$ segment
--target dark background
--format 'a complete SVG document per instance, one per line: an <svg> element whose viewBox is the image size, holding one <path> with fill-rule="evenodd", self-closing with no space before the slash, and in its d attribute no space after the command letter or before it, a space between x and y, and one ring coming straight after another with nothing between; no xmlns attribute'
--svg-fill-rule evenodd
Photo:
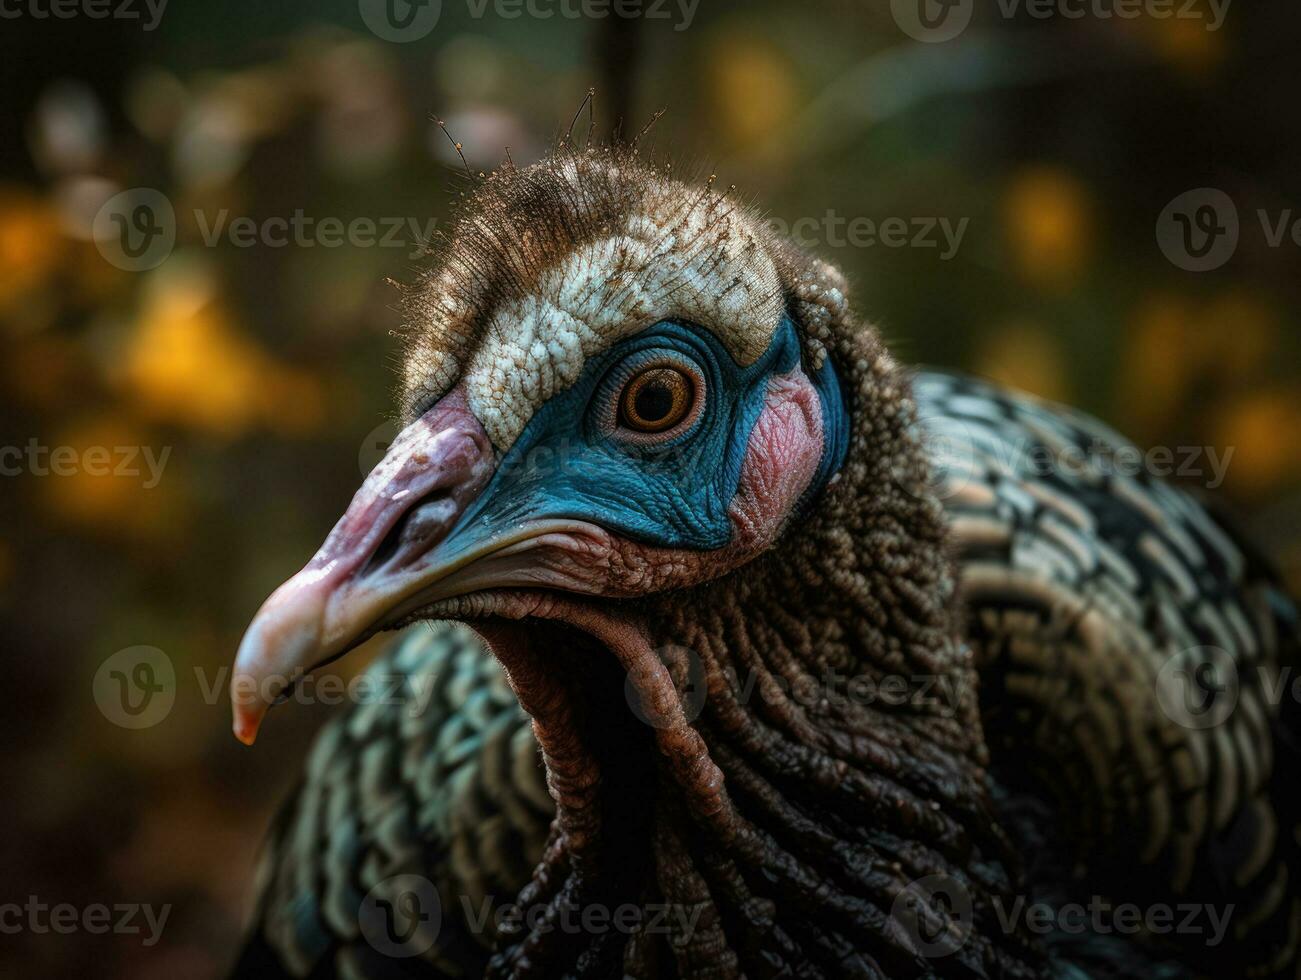
<svg viewBox="0 0 1301 980"><path fill-rule="evenodd" d="M1297 588L1301 590L1300 246L1269 247L1255 212L1301 219L1301 11L1293 0L1235 0L1217 32L1197 20L1003 17L995 0L980 0L972 27L949 43L919 44L898 28L888 3L701 2L688 23L671 3L668 19L506 16L449 0L429 36L401 45L375 36L349 0L227 3L170 0L155 31L134 20L38 19L23 0L7 0L20 15L0 19L0 391L6 446L171 448L162 477L23 473L0 477L0 617L6 637L0 902L172 904L162 941L149 949L138 935L0 933L0 975L218 976L235 951L259 839L329 707L292 705L274 712L255 750L232 740L222 673L259 601L311 554L355 490L392 405L396 292L386 279L410 280L420 262L404 247L205 244L192 214L268 217L445 219L468 182L434 115L444 117L474 170L537 159L595 85L598 135L642 127L656 109L669 107L648 138L651 153L714 172L785 225L804 217L970 219L959 250L852 245L817 230L813 247L851 276L857 308L880 324L902 359L957 366L1088 408L1144 445L1234 451L1220 495L1238 508ZM1199 187L1226 191L1241 213L1241 245L1224 267L1199 274L1177 267L1158 248L1157 217L1176 196ZM160 189L177 214L177 248L155 269L132 273L109 263L92 238L92 217L120 189ZM123 729L97 707L95 676L107 657L138 644L161 649L176 671L174 708L150 728Z"/></svg>

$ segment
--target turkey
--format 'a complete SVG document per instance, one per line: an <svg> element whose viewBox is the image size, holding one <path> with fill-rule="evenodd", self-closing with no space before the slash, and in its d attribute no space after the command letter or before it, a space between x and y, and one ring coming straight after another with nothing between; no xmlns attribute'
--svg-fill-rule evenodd
<svg viewBox="0 0 1301 980"><path fill-rule="evenodd" d="M355 977L1271 977L1297 974L1297 708L1286 687L1299 650L1296 611L1267 566L1222 515L1124 461L1138 451L1095 419L969 378L901 366L850 308L841 274L779 238L750 210L707 182L683 181L629 147L559 148L545 162L500 169L478 183L433 269L407 290L401 405L405 426L316 555L263 604L240 646L232 683L235 735L249 744L284 686L378 632L416 624L369 671L389 697L362 698L323 731L265 849L253 925L236 976Z"/></svg>

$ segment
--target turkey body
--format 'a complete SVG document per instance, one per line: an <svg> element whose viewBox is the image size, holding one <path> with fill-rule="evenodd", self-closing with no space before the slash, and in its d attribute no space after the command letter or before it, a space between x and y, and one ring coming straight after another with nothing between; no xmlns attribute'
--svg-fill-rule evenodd
<svg viewBox="0 0 1301 980"><path fill-rule="evenodd" d="M1009 917L1035 905L1052 910L1032 935L1045 951L1040 974L1065 977L1294 975L1298 926L1295 704L1277 694L1298 659L1296 609L1239 536L1191 496L1132 465L1138 450L1096 421L1070 410L956 375L921 371L912 385L958 572L963 634L975 663L991 800L1021 866ZM302 782L281 813L263 859L253 937L236 974L313 977L478 976L489 960L503 909L508 909L544 854L554 807L530 724L497 662L468 628L440 623L415 626L370 669L374 676L400 679L402 696L356 706L327 725L310 755ZM369 930L362 910L381 882L409 875L436 891L436 927L413 955L393 956ZM955 960L942 949L897 975L948 975ZM1171 910L1136 926L1115 910L1125 904Z"/></svg>

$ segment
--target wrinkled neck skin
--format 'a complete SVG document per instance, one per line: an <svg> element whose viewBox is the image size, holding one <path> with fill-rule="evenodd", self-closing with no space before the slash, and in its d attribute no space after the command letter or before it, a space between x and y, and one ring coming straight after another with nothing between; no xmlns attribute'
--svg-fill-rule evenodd
<svg viewBox="0 0 1301 980"><path fill-rule="evenodd" d="M838 479L768 554L715 582L641 602L597 604L556 595L522 594L480 628L506 669L538 736L557 810L546 852L518 903L540 912L500 934L487 974L497 977L610 976L804 976L1037 976L1037 955L1028 942L1001 929L991 902L1013 890L1008 849L986 804L983 743L971 658L955 637L952 569L946 556L941 509L926 489L926 468L911 435L912 409L904 378L871 336L854 330L834 353L855 420L848 457ZM955 879L972 899L971 932L951 956L926 959L891 910L911 882L937 873ZM564 907L640 907L642 932L563 929ZM624 685L635 690L641 718L629 706Z"/></svg>

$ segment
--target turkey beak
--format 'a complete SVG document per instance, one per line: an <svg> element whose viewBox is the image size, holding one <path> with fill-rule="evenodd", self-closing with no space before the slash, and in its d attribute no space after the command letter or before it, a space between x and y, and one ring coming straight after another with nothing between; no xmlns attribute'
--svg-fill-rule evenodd
<svg viewBox="0 0 1301 980"><path fill-rule="evenodd" d="M491 444L483 427L468 407L462 390L455 389L400 433L381 462L373 469L318 552L303 569L275 590L256 614L239 647L231 685L235 736L250 745L269 706L306 671L341 655L383 626L386 615L445 575L451 563L438 547L488 482L495 468Z"/></svg>

